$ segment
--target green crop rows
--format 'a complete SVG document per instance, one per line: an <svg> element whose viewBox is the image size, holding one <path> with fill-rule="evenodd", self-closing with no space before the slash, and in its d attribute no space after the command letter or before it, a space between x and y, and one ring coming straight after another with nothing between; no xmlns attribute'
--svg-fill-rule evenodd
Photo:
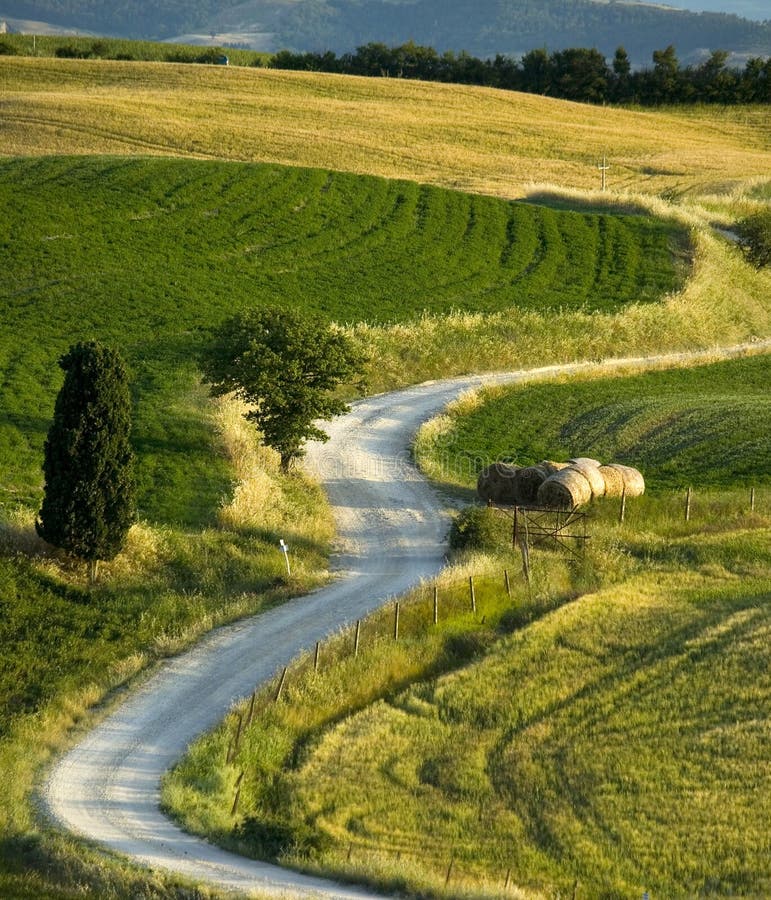
<svg viewBox="0 0 771 900"><path fill-rule="evenodd" d="M0 490L0 500L35 502L40 490L39 458L60 376L55 360L73 340L96 337L119 345L133 369L138 403L135 436L139 453L143 515L199 523L226 486L228 472L214 462L191 357L210 327L238 308L261 303L301 305L340 322L409 320L423 311L584 308L612 310L632 301L656 299L679 282L672 246L686 240L674 227L646 218L568 213L405 183L297 168L185 161L54 158L0 162L0 201L6 212L0 227L4 272L0 293L4 324L0 341L0 456L14 463Z"/></svg>

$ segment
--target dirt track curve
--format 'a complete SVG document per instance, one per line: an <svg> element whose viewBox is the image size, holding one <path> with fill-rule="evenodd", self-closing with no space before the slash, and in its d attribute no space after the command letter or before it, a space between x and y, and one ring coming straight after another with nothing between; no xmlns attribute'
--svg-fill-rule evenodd
<svg viewBox="0 0 771 900"><path fill-rule="evenodd" d="M159 811L160 776L183 754L191 740L217 723L236 699L243 698L303 649L435 573L443 566L448 521L442 500L411 464L408 446L417 428L464 390L485 383L524 381L550 373L570 374L598 366L595 362L490 376L472 376L430 383L361 401L328 427L330 443L309 447L308 464L324 484L335 514L342 548L334 560L338 577L330 586L260 615L217 630L189 651L165 663L54 766L42 792L46 814L63 828L154 869L166 870L220 889L277 896L361 898L379 896L363 888L343 886L237 856L181 831ZM621 367L715 357L715 351L701 354L678 354L641 360L611 360L602 364L609 372ZM748 349L771 350L771 340L721 351L721 355L737 355Z"/></svg>

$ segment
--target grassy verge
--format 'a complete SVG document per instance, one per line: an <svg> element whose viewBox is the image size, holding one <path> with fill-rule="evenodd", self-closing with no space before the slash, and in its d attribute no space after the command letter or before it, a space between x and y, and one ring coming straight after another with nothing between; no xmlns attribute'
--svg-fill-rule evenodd
<svg viewBox="0 0 771 900"><path fill-rule="evenodd" d="M116 867L67 838L42 830L32 803L32 791L46 764L99 710L106 699L154 662L178 651L215 626L260 611L323 583L333 529L327 504L319 488L298 474L281 476L275 455L260 447L237 406L224 401L215 407L216 445L235 484L211 513L211 524L197 528L144 522L132 529L126 551L101 569L100 583L88 588L83 571L41 544L34 535L32 510L20 506L0 519L0 641L4 662L0 675L0 766L9 776L0 805L0 892L4 896L69 897L91 892L101 897L162 897L191 896L158 877L132 873L128 867ZM282 536L292 548L292 577L288 579L278 541Z"/></svg>
<svg viewBox="0 0 771 900"><path fill-rule="evenodd" d="M765 845L768 781L761 759L770 715L765 636L769 626L769 514L749 513L745 494L729 491L704 498L696 521L683 522L680 497L641 497L624 527L615 523L615 507L596 510L589 553L582 564L572 566L550 551L535 552L530 598L512 557L475 558L440 581L439 598L454 596L457 612L432 625L432 586L428 585L406 604L414 619L398 643L393 642L393 609L363 627L359 658L354 657L352 633L324 652L319 674L309 660L299 663L279 704L271 702L275 684L265 694L231 764L223 765L236 726L232 718L199 742L166 782L164 801L186 825L238 850L307 869L423 896L501 896L506 880L512 896L549 896L578 887L578 897L617 897L648 890L667 896L763 894L771 882ZM468 571L477 572L477 616L469 612ZM503 587L502 566L508 566L514 593L510 601Z"/></svg>

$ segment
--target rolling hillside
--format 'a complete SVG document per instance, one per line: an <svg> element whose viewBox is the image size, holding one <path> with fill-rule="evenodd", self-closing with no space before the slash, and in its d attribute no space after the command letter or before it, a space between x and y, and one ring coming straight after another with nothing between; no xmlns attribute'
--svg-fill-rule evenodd
<svg viewBox="0 0 771 900"><path fill-rule="evenodd" d="M473 485L475 472L468 462L492 458L492 447L515 448L519 460L586 452L643 464L650 490L627 505L625 523L618 523L618 499L594 502L589 510L590 541L576 559L555 543L532 540L527 581L522 577L519 550L512 552L512 513L478 509L489 521L469 552L432 583L423 584L401 602L399 640L393 638L394 607L386 606L358 626L355 653L352 628L324 647L318 674L309 653L291 666L284 701L275 703L275 681L258 696L255 716L231 758L236 714L200 739L166 779L165 804L189 829L246 854L369 884L402 896L540 899L557 896L611 900L649 892L668 897L764 897L771 883L766 834L769 811L767 735L771 705L766 635L771 621L768 354L685 369L492 388L462 398L419 434L415 455L445 488L463 470ZM691 520L684 522L681 487L691 482L697 489ZM758 484L757 507L751 511L748 484Z"/></svg>
<svg viewBox="0 0 771 900"><path fill-rule="evenodd" d="M331 527L321 499L297 474L282 480L240 418L240 409L213 407L198 380L193 357L208 328L238 305L270 299L307 303L345 326L372 354L371 391L450 374L736 342L771 333L769 276L750 269L731 242L710 229L766 202L771 171L771 124L765 109L641 113L598 109L478 89L195 66L0 57L0 170L3 329L0 335L0 453L4 467L0 503L0 693L0 770L9 775L0 806L0 894L37 900L89 895L154 899L188 897L191 890L105 860L80 842L40 827L31 794L47 762L117 686L218 623L262 609L323 581ZM143 520L100 584L87 586L77 566L37 542L33 523L41 488L40 457L60 376L55 356L81 335L118 341L130 361L136 400L135 443L139 454ZM668 577L652 588L650 608L685 624L699 640L754 615L742 634L754 652L763 618L755 612L767 586L767 517L735 514L728 526L738 533L675 541L666 516L627 554L612 531L596 556L599 571L616 580L645 561ZM543 582L533 595L540 611L586 587L592 573L561 566L553 594ZM734 711L751 658L730 657L715 702ZM576 872L524 846L534 878L571 889ZM552 820L533 815L523 827L559 840L574 827L570 811L554 803ZM764 836L765 810L750 797L740 833ZM515 760L537 786L551 778L550 760ZM667 644L673 667L699 657L702 646ZM725 886L746 884L757 856L745 852L746 869L727 868ZM609 152L611 192L600 195L597 162ZM486 635L448 644L458 654L491 643ZM278 539L287 538L295 552L291 579L287 577ZM565 619L552 644L574 643L574 623ZM619 878L637 889L636 874L622 858ZM619 693L609 684L593 695L613 706ZM442 890L448 860L439 857L432 877ZM724 397L720 407L729 422L742 405ZM754 753L753 733L726 747ZM604 634L629 620L621 603ZM538 678L523 665L523 682L538 696ZM348 843L341 843L331 864L344 869ZM669 606L678 583L688 585L676 610ZM580 770L581 784L613 774ZM645 656L648 630L628 654ZM592 737L578 729L579 746L593 753ZM700 885L687 859L677 872ZM565 754L557 738L546 748L553 759ZM583 848L606 848L594 830ZM603 659L610 648L596 640L589 648ZM713 607L700 618L698 606L706 596ZM509 202L527 196L541 208ZM482 197L439 188L472 188ZM479 807L473 804L467 820L479 822ZM736 847L734 829L720 846Z"/></svg>
<svg viewBox="0 0 771 900"><path fill-rule="evenodd" d="M771 179L771 120L765 107L690 109L644 112L600 108L515 93L462 86L249 69L84 60L26 59L0 56L0 84L3 90L3 127L0 131L0 155L101 154L145 154L275 162L402 178L507 197L522 197L534 184L549 183L565 188L600 188L598 162L609 157L608 186L613 191L639 191L676 198L687 192L723 195L754 178Z"/></svg>

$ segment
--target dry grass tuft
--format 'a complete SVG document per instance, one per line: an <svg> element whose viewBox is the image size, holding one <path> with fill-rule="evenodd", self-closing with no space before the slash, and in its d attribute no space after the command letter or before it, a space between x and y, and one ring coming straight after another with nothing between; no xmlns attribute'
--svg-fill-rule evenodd
<svg viewBox="0 0 771 900"><path fill-rule="evenodd" d="M264 531L286 528L287 522L296 521L295 527L309 538L323 543L330 542L335 531L330 512L325 502L304 503L305 498L316 497L320 501L319 487L306 479L300 471L293 472L289 479L280 473L280 458L278 453L260 442L258 431L243 417L248 407L232 395L215 400L215 421L224 454L233 467L235 482L231 497L224 501L217 514L219 528L238 532L258 529Z"/></svg>
<svg viewBox="0 0 771 900"><path fill-rule="evenodd" d="M218 514L218 522L221 527L236 530L255 526L270 527L280 519L283 496L278 481L279 457L277 453L259 442L257 431L243 416L248 410L246 404L232 396L215 399L215 424L221 441L222 451L233 468L235 483L231 498L223 502Z"/></svg>

